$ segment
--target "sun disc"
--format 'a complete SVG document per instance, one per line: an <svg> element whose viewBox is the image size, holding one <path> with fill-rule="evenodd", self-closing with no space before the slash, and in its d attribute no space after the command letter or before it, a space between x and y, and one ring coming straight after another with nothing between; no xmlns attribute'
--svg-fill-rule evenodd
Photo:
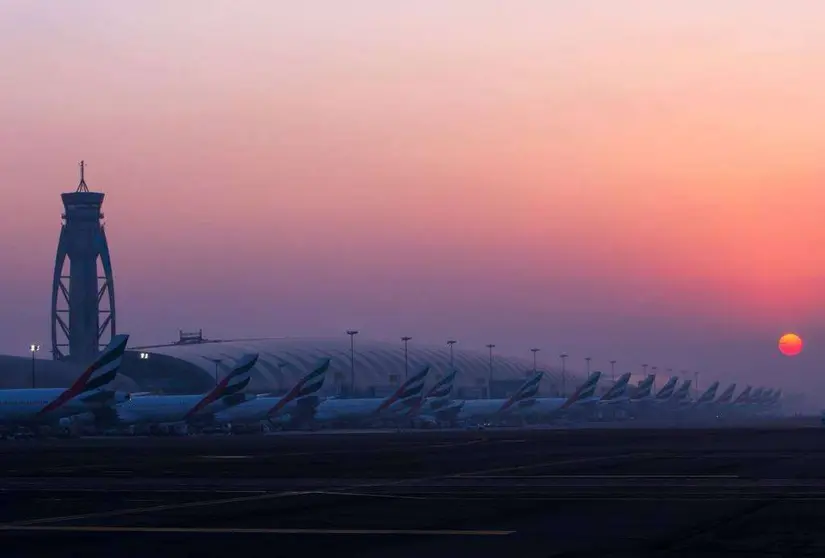
<svg viewBox="0 0 825 558"><path fill-rule="evenodd" d="M803 345L801 337L793 333L788 333L781 336L779 340L778 347L781 353L786 356L795 356L801 352Z"/></svg>

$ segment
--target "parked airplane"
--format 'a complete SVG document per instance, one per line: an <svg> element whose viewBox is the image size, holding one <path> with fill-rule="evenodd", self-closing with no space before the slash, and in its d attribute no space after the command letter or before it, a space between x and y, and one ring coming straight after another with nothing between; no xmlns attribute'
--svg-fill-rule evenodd
<svg viewBox="0 0 825 558"><path fill-rule="evenodd" d="M782 389L778 389L772 396L770 403L773 406L777 406L779 405L781 401Z"/></svg>
<svg viewBox="0 0 825 558"><path fill-rule="evenodd" d="M659 391L655 396L655 400L659 402L669 400L673 396L677 382L678 382L678 377L674 376L673 375Z"/></svg>
<svg viewBox="0 0 825 558"><path fill-rule="evenodd" d="M637 402L653 397L652 390L656 375L654 374L650 374L645 379L641 380L633 392L629 397L630 401Z"/></svg>
<svg viewBox="0 0 825 558"><path fill-rule="evenodd" d="M710 405L714 400L719 386L719 382L715 380L706 390L693 404L694 408L702 406Z"/></svg>
<svg viewBox="0 0 825 558"><path fill-rule="evenodd" d="M734 383L724 390L722 394L719 397L714 403L715 406L725 406L731 404L733 399L733 395L735 391L736 384Z"/></svg>
<svg viewBox="0 0 825 558"><path fill-rule="evenodd" d="M767 389L763 391L757 403L759 405L765 405L769 403L772 399L773 395L773 389Z"/></svg>
<svg viewBox="0 0 825 558"><path fill-rule="evenodd" d="M412 407L408 415L414 422L420 425L431 427L446 423L450 424L454 423L464 402L451 399L455 379L457 375L457 370L453 369L450 373L438 381L432 387L418 403Z"/></svg>
<svg viewBox="0 0 825 558"><path fill-rule="evenodd" d="M675 404L682 404L690 401L690 388L693 381L689 379L684 381L682 385L676 390L672 396L669 401Z"/></svg>
<svg viewBox="0 0 825 558"><path fill-rule="evenodd" d="M456 422L481 423L486 424L503 420L513 415L520 415L522 410L532 405L538 392L540 382L543 376L543 371L539 371L524 382L516 392L507 399L486 399L464 400L456 417Z"/></svg>
<svg viewBox="0 0 825 558"><path fill-rule="evenodd" d="M114 407L114 415L109 422L111 426L125 426L150 425L163 431L185 433L190 424L204 424L210 422L213 415L217 412L244 401L246 397L243 391L251 380L250 374L258 359L257 353L242 357L231 371L209 393L198 395L145 395L132 398Z"/></svg>
<svg viewBox="0 0 825 558"><path fill-rule="evenodd" d="M213 423L229 425L236 423L248 424L267 420L272 421L278 417L289 419L278 422L289 423L298 420L303 400L311 399L306 410L306 417L311 418L315 408L319 403L317 393L322 387L331 362L329 358L323 358L312 371L305 376L297 383L283 397L259 396L245 401L216 412L213 418Z"/></svg>
<svg viewBox="0 0 825 558"><path fill-rule="evenodd" d="M609 389L601 396L592 396L586 400L581 401L581 405L596 405L600 406L607 405L613 405L627 402L629 399L626 394L627 388L631 374L629 372L621 375Z"/></svg>
<svg viewBox="0 0 825 558"><path fill-rule="evenodd" d="M764 391L764 387L760 387L753 390L753 391L748 400L748 404L752 405L758 403L760 400Z"/></svg>
<svg viewBox="0 0 825 558"><path fill-rule="evenodd" d="M532 422L544 423L567 415L578 406L591 400L595 391L602 372L595 371L579 386L573 394L568 397L548 397L538 398L528 401L521 405L520 413Z"/></svg>
<svg viewBox="0 0 825 558"><path fill-rule="evenodd" d="M84 371L69 388L44 388L0 390L0 422L13 425L59 424L62 419L87 411L106 407L128 399L128 394L104 389L115 377L121 365L129 336L122 334L113 337L105 349Z"/></svg>
<svg viewBox="0 0 825 558"><path fill-rule="evenodd" d="M667 411L670 405L672 405L676 386L678 382L678 378L674 376L669 378L667 382L661 387L657 393L649 393L646 397L631 399L630 405L624 406L630 416L639 419L653 420L661 417L662 413Z"/></svg>
<svg viewBox="0 0 825 558"><path fill-rule="evenodd" d="M411 407L417 405L422 395L425 381L430 368L427 364L424 368L405 381L389 396L385 398L331 398L323 400L316 408L311 421L315 423L340 423L352 425L385 421L394 422L405 417Z"/></svg>
<svg viewBox="0 0 825 558"><path fill-rule="evenodd" d="M751 394L752 388L749 384L736 398L733 403L734 406L740 406L747 405L750 401Z"/></svg>

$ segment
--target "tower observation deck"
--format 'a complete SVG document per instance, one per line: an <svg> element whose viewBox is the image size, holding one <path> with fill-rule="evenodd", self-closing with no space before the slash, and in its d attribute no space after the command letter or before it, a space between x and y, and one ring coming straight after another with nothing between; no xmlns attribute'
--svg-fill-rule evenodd
<svg viewBox="0 0 825 558"><path fill-rule="evenodd" d="M70 359L74 361L87 362L92 360L116 333L115 295L110 254L102 221L103 217L101 210L105 194L89 191L85 181L85 163L80 161L80 182L75 192L61 194L64 207L63 221L59 238L54 269L51 306L51 321L52 353L55 360Z"/></svg>

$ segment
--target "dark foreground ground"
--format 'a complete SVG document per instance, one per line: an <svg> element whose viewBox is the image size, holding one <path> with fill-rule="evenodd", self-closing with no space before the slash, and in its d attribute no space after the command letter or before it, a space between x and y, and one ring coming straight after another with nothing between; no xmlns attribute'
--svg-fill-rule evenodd
<svg viewBox="0 0 825 558"><path fill-rule="evenodd" d="M714 430L517 430L474 432L436 432L155 439L91 439L56 441L10 441L0 444L0 534L4 556L233 556L318 556L435 557L598 556L824 556L825 545L825 429L811 428Z"/></svg>

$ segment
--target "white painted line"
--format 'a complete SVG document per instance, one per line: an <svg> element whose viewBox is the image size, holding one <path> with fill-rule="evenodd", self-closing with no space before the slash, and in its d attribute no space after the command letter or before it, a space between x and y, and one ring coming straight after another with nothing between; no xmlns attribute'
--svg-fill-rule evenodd
<svg viewBox="0 0 825 558"><path fill-rule="evenodd" d="M612 475L608 474L600 475L592 474L594 475L583 474L579 475L574 474L570 475L473 475L472 478L485 479L522 479L526 480L533 479L568 479L572 480L581 479L659 479L669 480L672 479L676 480L713 479L738 479L742 477L735 475L695 475L641 474L622 474Z"/></svg>
<svg viewBox="0 0 825 558"><path fill-rule="evenodd" d="M331 528L327 529L275 528L193 528L158 527L120 527L98 526L1 526L0 530L7 531L75 532L112 533L170 533L193 534L261 534L300 535L401 535L424 536L501 536L512 535L516 531L488 530L454 530L446 529L438 530L416 529L341 529Z"/></svg>
<svg viewBox="0 0 825 558"><path fill-rule="evenodd" d="M182 509L202 507L245 502L259 501L293 496L310 494L312 492L300 492L286 491L288 492L272 493L250 496L211 500L172 504L138 508L130 508L65 516L42 518L27 520L0 525L0 529L15 526L33 525L99 518L108 518L118 516L159 512Z"/></svg>
<svg viewBox="0 0 825 558"><path fill-rule="evenodd" d="M140 508L130 508L66 516L62 516L27 520L0 525L0 528L65 522L79 520L109 518L119 516L152 513L236 503L259 501L316 494L312 489L303 491L289 491L231 498L162 505ZM635 453L629 453L601 456L560 461L554 461L519 466L505 467L448 475L438 475L429 477L405 479L362 484L354 484L335 487L330 487L330 491L341 491L351 489L384 487L417 482L422 482L454 478L471 478L475 475L486 475L498 472L514 471L553 466L611 460L623 458L638 458L657 454Z"/></svg>
<svg viewBox="0 0 825 558"><path fill-rule="evenodd" d="M418 500L427 500L427 496L410 495L392 494L372 493L331 491L320 490L312 492L315 494L337 496L370 497L371 498L399 499Z"/></svg>
<svg viewBox="0 0 825 558"><path fill-rule="evenodd" d="M489 475L493 473L524 470L565 465L585 463L632 458L640 458L659 455L655 453L644 453L633 452L626 453L588 457L571 459L559 461L552 461L516 466L495 468L479 471L450 475L440 478L457 478L476 477L480 475Z"/></svg>

